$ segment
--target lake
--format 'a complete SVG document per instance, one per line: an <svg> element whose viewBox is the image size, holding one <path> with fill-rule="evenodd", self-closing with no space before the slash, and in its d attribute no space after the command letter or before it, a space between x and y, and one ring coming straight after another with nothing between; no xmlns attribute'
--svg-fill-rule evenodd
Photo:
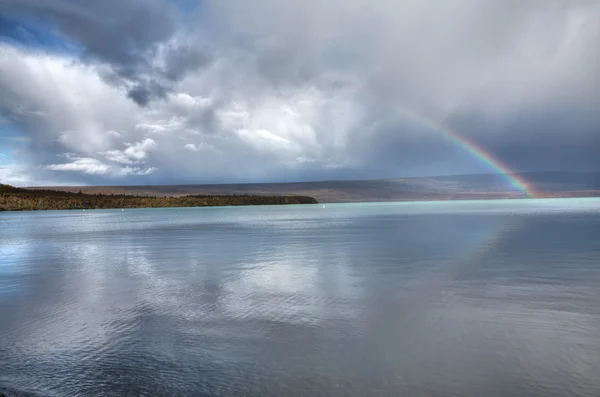
<svg viewBox="0 0 600 397"><path fill-rule="evenodd" d="M0 388L8 397L182 396L600 396L600 199L553 199L400 203L331 204L321 205L0 213Z"/></svg>

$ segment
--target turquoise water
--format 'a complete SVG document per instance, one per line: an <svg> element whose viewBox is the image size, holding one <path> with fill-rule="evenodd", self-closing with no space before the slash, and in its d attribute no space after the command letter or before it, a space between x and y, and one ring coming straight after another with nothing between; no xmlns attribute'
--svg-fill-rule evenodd
<svg viewBox="0 0 600 397"><path fill-rule="evenodd" d="M405 203L331 204L321 205L0 213L0 391L10 396L561 396L600 396L600 199L556 199Z"/></svg>

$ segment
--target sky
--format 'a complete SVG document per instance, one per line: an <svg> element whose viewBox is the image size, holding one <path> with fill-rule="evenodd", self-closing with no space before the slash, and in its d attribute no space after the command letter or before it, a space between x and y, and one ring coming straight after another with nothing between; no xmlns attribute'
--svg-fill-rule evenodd
<svg viewBox="0 0 600 397"><path fill-rule="evenodd" d="M100 0L0 0L0 183L23 185L159 184L257 182L357 179L494 172L444 133L449 128L515 171L567 170L600 172L600 2L595 0L444 0Z"/></svg>

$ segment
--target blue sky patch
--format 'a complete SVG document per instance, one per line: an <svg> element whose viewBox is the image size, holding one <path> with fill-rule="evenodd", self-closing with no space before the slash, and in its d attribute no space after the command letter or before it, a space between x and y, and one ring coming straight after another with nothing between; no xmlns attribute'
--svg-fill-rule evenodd
<svg viewBox="0 0 600 397"><path fill-rule="evenodd" d="M21 149L22 149L25 143L25 138L18 131L15 126L10 123L0 121L0 165L12 164L17 162L16 153Z"/></svg>
<svg viewBox="0 0 600 397"><path fill-rule="evenodd" d="M61 35L56 26L49 21L45 21L35 17L16 14L4 14L0 13L0 42L7 42L15 46L44 49L56 52L64 52L74 54L82 52L82 46L76 42Z"/></svg>

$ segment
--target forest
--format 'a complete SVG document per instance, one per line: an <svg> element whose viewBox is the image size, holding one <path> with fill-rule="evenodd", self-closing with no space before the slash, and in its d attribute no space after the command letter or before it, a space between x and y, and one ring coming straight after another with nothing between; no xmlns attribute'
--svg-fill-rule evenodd
<svg viewBox="0 0 600 397"><path fill-rule="evenodd" d="M190 195L165 197L141 196L118 194L86 194L43 189L25 189L3 184L0 184L0 211L62 210L104 209L113 208L143 208L221 206L260 205L307 204L318 203L314 198L305 196L272 196L250 195Z"/></svg>

